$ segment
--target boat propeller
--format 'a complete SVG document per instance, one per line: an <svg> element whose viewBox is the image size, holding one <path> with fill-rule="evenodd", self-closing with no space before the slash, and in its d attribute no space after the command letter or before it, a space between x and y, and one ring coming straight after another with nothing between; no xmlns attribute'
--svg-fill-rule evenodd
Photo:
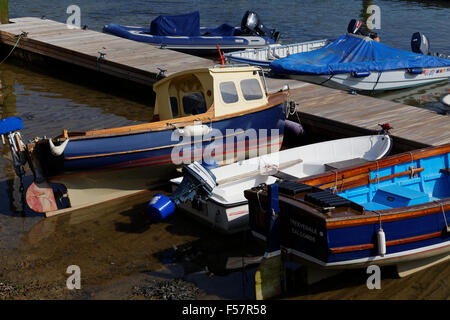
<svg viewBox="0 0 450 320"><path fill-rule="evenodd" d="M160 194L156 194L152 199L147 207L147 211L153 221L160 221L172 214L175 210L176 206L189 200L193 200L196 195L210 196L216 184L216 178L212 172L206 167L197 162L193 162L192 164L183 167L182 171L183 173L183 179L177 189L172 194L170 197Z"/></svg>

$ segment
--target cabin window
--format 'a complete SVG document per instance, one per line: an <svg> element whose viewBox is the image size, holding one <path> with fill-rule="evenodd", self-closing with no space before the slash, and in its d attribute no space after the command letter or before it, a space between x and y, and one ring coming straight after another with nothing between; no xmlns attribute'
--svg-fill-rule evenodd
<svg viewBox="0 0 450 320"><path fill-rule="evenodd" d="M257 100L262 98L263 96L261 88L259 82L255 79L245 79L240 82L241 89L245 100Z"/></svg>
<svg viewBox="0 0 450 320"><path fill-rule="evenodd" d="M170 104L172 113L172 117L177 117L178 115L178 101L176 97L170 97Z"/></svg>
<svg viewBox="0 0 450 320"><path fill-rule="evenodd" d="M238 96L235 84L231 81L226 81L228 82L224 82L220 83L220 90L222 98L225 103L234 103L238 101Z"/></svg>
<svg viewBox="0 0 450 320"><path fill-rule="evenodd" d="M206 112L206 104L205 99L202 93L198 92L196 93L192 93L184 95L182 100L184 113L186 115L194 115L201 114Z"/></svg>

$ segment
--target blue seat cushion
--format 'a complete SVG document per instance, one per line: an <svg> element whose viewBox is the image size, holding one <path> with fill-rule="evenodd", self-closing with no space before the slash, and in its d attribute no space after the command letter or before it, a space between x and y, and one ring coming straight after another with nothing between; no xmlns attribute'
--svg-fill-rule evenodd
<svg viewBox="0 0 450 320"><path fill-rule="evenodd" d="M19 130L23 130L23 123L21 118L15 117L9 117L0 121L0 135L5 134Z"/></svg>

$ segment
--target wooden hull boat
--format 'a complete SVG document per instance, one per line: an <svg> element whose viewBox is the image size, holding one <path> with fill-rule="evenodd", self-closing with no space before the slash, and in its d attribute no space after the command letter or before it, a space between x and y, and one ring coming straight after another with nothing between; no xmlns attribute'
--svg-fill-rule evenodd
<svg viewBox="0 0 450 320"><path fill-rule="evenodd" d="M146 43L163 48L175 50L194 54L208 54L217 53L217 46L224 51L231 51L258 48L277 43L279 36L279 32L262 28L265 30L255 30L251 27L261 26L260 22L256 25L252 19L250 29L247 23L248 13L244 15L241 27L234 27L228 24L223 24L215 28L210 28L200 27L199 23L200 19L198 11L189 14L174 16L167 16L163 15L158 17L152 21L149 27L142 27L124 26L116 24L109 24L104 26L103 31L117 36L132 40ZM250 16L260 18L253 12Z"/></svg>
<svg viewBox="0 0 450 320"><path fill-rule="evenodd" d="M268 233L268 220L270 216L266 213L270 206L265 189L245 190L245 196L249 200L251 229L256 236L262 239L267 239L273 236L278 238L282 252L290 259L325 269L344 269L365 267L369 265L396 265L400 275L405 275L426 265L447 260L450 254L450 179L449 170L450 144L397 155L354 167L278 184L279 232Z"/></svg>
<svg viewBox="0 0 450 320"><path fill-rule="evenodd" d="M185 71L164 79L155 84L156 100L154 122L132 126L83 132L66 132L53 139L39 139L25 146L20 137L21 121L20 126L13 123L0 130L0 134L11 135L10 144L18 174L24 174L19 169L28 162L36 179L27 191L27 202L32 210L39 212L49 212L89 205L142 191L151 185L173 177L178 166L207 158L220 164L234 161L239 157L245 157L250 149L266 152L278 151L282 143L289 92L283 90L268 96L264 79L260 77L258 67L219 67ZM265 133L270 139L272 145L260 144L257 139L252 139L248 132ZM59 187L48 185L55 182Z"/></svg>
<svg viewBox="0 0 450 320"><path fill-rule="evenodd" d="M281 178L300 178L324 172L335 168L378 159L383 157L391 151L392 143L391 138L387 135L374 135L342 139L313 144L285 150L220 167L211 170L216 178L216 186L209 198L197 197L192 201L188 201L179 205L182 210L221 231L225 233L233 233L248 229L248 205L244 195L244 190L256 187L261 184L270 184ZM170 180L174 191L182 181L182 177Z"/></svg>

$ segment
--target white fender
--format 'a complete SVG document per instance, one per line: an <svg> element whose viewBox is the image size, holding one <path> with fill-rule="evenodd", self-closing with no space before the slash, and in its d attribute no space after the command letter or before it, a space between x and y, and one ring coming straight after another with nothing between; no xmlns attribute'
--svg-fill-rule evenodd
<svg viewBox="0 0 450 320"><path fill-rule="evenodd" d="M52 155L57 157L58 156L62 155L69 141L68 137L61 145L57 146L53 145L52 139L47 140L49 141L50 149Z"/></svg>
<svg viewBox="0 0 450 320"><path fill-rule="evenodd" d="M209 126L203 124L201 125L190 125L185 127L181 129L177 129L178 134L182 136L202 136L208 133L212 130Z"/></svg>
<svg viewBox="0 0 450 320"><path fill-rule="evenodd" d="M377 235L378 241L378 247L379 255L383 258L386 253L386 245L385 234L383 230L383 229L380 228Z"/></svg>
<svg viewBox="0 0 450 320"><path fill-rule="evenodd" d="M441 98L442 103L448 106L450 106L450 94L445 95L442 99Z"/></svg>

